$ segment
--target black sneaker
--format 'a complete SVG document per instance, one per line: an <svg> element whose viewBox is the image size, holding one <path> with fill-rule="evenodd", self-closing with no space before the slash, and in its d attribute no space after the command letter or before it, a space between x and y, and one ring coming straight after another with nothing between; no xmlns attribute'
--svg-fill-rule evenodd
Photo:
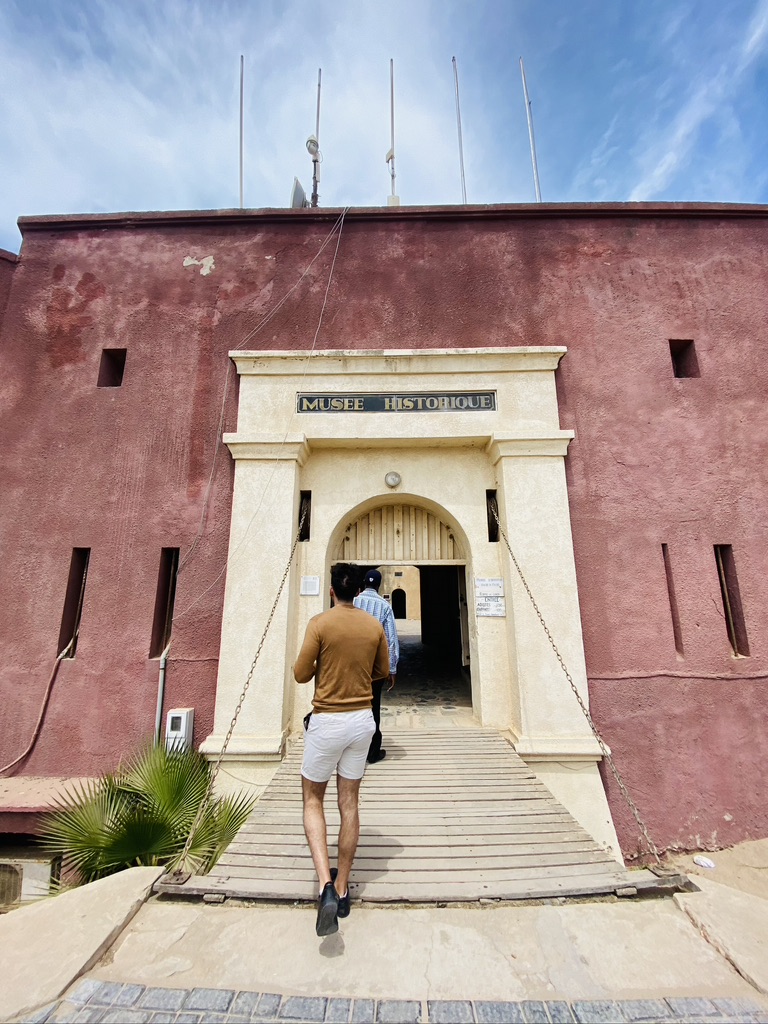
<svg viewBox="0 0 768 1024"><path fill-rule="evenodd" d="M382 760L386 757L386 750L382 749L375 755L367 758L367 763L372 764L376 763Z"/></svg>
<svg viewBox="0 0 768 1024"><path fill-rule="evenodd" d="M322 892L318 898L318 908L316 924L316 935L321 936L329 935L338 931L338 923L337 919L339 904L339 898L332 882L328 882L324 887Z"/></svg>
<svg viewBox="0 0 768 1024"><path fill-rule="evenodd" d="M338 918L345 918L349 916L351 907L350 906L350 900L349 887L345 895L338 897L338 909L337 914ZM331 868L331 878L334 884L337 876L337 868Z"/></svg>

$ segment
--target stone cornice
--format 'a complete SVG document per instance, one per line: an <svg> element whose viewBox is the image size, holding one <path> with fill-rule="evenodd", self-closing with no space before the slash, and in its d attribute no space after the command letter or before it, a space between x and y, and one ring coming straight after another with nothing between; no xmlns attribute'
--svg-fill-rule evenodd
<svg viewBox="0 0 768 1024"><path fill-rule="evenodd" d="M510 437L503 437L496 435L490 441L487 449L491 462L495 465L501 459L507 457L536 456L555 456L564 457L567 453L568 445L575 435L572 430L558 432L548 436L540 437L526 436Z"/></svg>
<svg viewBox="0 0 768 1024"><path fill-rule="evenodd" d="M768 217L768 205L716 203L537 203L533 204L513 204L347 208L345 216L348 221L437 221L524 220L632 218L719 219L742 218L762 219ZM312 208L308 209L265 208L209 210L124 212L105 214L72 214L19 217L17 223L22 235L35 231L93 230L97 228L134 229L138 228L245 224L335 222L344 212L342 208Z"/></svg>
<svg viewBox="0 0 768 1024"><path fill-rule="evenodd" d="M300 466L304 466L309 454L309 446L305 436L282 439L274 437L250 438L235 434L223 434L223 440L236 460L275 461L297 462Z"/></svg>
<svg viewBox="0 0 768 1024"><path fill-rule="evenodd" d="M235 350L229 353L241 376L340 376L407 373L413 375L426 375L452 372L471 373L488 373L554 371L567 350L565 346L517 346L509 347L445 349L325 350L312 352Z"/></svg>

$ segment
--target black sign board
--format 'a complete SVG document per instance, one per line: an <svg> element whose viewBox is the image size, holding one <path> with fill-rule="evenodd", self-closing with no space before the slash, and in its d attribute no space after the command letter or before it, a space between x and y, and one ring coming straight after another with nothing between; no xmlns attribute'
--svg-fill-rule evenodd
<svg viewBox="0 0 768 1024"><path fill-rule="evenodd" d="M470 392L431 392L337 393L297 393L297 412L302 413L422 412L439 412L492 411L496 409L496 391L474 391Z"/></svg>

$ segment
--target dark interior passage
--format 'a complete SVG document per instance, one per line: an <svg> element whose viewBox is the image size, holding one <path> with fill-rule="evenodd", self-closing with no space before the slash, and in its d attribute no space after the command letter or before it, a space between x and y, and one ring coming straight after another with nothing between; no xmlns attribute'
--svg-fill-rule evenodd
<svg viewBox="0 0 768 1024"><path fill-rule="evenodd" d="M469 674L461 665L457 657L443 651L439 645L425 645L418 635L400 635L400 658L395 689L383 693L382 706L393 711L399 710L413 712L439 708L448 711L472 707L471 688Z"/></svg>
<svg viewBox="0 0 768 1024"><path fill-rule="evenodd" d="M463 725L471 724L472 710L472 695L470 677L465 572L465 565L419 565L404 568L418 569L418 595L412 587L407 594L400 581L403 566L366 565L363 569L376 568L382 573L384 584L381 593L390 601L395 615L400 647L396 687L390 691L385 689L382 698L382 713L406 723L409 715L435 713L440 719L460 716ZM412 606L421 612L421 618L410 618Z"/></svg>
<svg viewBox="0 0 768 1024"><path fill-rule="evenodd" d="M392 592L391 599L391 603L394 615L396 619L407 619L407 601L405 591L401 588L397 588Z"/></svg>
<svg viewBox="0 0 768 1024"><path fill-rule="evenodd" d="M442 566L420 565L421 621L397 621L401 652L395 689L384 695L383 705L395 711L401 709L410 712L438 709L448 712L472 708L471 685L467 657L463 657L462 624L463 566Z"/></svg>

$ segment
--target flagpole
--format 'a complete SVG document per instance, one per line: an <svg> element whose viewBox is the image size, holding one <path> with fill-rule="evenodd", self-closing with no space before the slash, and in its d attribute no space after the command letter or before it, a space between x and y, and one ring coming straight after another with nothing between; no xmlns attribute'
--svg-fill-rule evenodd
<svg viewBox="0 0 768 1024"><path fill-rule="evenodd" d="M541 203L541 196L537 163L531 104L528 93L523 60L521 56L519 60L520 64L527 117L532 164L536 198L537 202Z"/></svg>

